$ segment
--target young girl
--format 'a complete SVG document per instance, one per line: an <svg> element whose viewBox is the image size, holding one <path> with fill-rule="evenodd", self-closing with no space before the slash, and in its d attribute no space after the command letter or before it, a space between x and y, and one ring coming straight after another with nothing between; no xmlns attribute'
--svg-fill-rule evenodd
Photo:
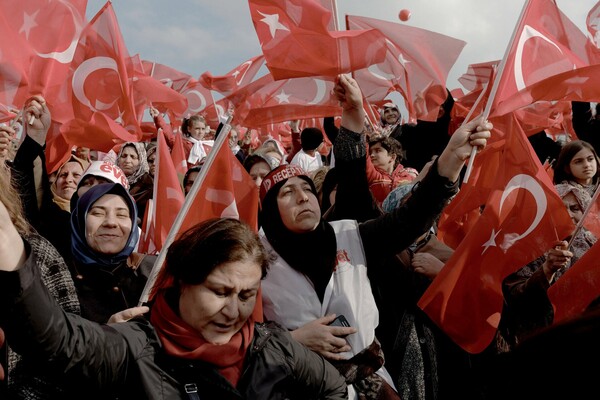
<svg viewBox="0 0 600 400"><path fill-rule="evenodd" d="M587 142L580 140L576 140L567 143L563 146L560 152L554 168L554 184L567 183L577 186L581 186L593 196L596 187L598 183L598 167L600 160L593 146Z"/></svg>

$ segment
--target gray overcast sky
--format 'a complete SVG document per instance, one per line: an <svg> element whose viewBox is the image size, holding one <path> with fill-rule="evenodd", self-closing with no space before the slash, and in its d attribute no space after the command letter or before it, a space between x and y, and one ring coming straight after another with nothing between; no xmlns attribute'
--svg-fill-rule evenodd
<svg viewBox="0 0 600 400"><path fill-rule="evenodd" d="M196 77L208 70L214 75L225 74L246 60L260 54L261 50L251 20L247 0L113 0L113 6L130 55L139 53L142 58L168 65ZM461 86L456 79L465 72L469 64L494 60L502 58L525 0L337 0L339 19L342 23L346 14L356 15L398 22L398 11L405 8L411 10L412 15L407 24L437 32L463 40L467 43L449 76L448 87L452 89ZM585 20L588 12L598 0L557 0L558 7L586 34ZM90 20L106 2L101 0L88 0L87 16Z"/></svg>

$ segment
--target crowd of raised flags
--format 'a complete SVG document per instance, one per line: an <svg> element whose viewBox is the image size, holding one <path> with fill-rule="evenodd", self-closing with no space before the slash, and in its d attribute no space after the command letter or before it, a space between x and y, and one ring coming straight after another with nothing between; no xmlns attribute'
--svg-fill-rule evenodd
<svg viewBox="0 0 600 400"><path fill-rule="evenodd" d="M371 125L378 125L376 110L392 92L399 92L405 102L408 122L433 121L447 94L446 77L466 43L457 39L415 27L359 16L346 16L346 30L332 30L335 10L328 1L304 0L248 0L250 12L263 52L219 77L205 71L196 78L171 67L129 54L110 0L89 22L85 18L87 0L4 0L0 9L0 122L12 123L31 94L41 94L52 107L52 123L46 143L47 172L55 170L69 155L73 146L83 146L105 152L126 141L145 141L158 133L141 120L147 107L155 107L167 117L176 134L183 118L200 112L214 128L227 110L234 110L232 121L254 140L279 135L276 124L295 119L304 120L305 127L322 117L341 115L341 109L330 94L338 73L353 73L361 88ZM591 39L572 23L552 0L527 0L503 59L472 64L460 80L466 90L449 88L456 101L452 114L455 126L483 113L494 125L493 135L486 149L472 158L471 169L457 197L444 212L439 224L439 237L457 250L420 300L419 306L457 343L474 354L481 351L492 341L502 308L501 279L545 252L550 243L567 236L574 228L546 172L525 137L538 131L565 132L575 139L570 120L570 101L597 101L600 97L600 51L594 42L598 5L590 11L587 22ZM154 202L144 219L141 251L156 252L168 244L170 235L210 216L236 216L256 226L257 194L245 171L227 148L225 134L216 141L190 199L185 199L178 181L186 166L178 145L170 152L159 130ZM579 312L600 288L590 277L596 246L550 291L556 307L558 320ZM581 290L581 304L563 305L574 286ZM270 72L257 76L264 63Z"/></svg>

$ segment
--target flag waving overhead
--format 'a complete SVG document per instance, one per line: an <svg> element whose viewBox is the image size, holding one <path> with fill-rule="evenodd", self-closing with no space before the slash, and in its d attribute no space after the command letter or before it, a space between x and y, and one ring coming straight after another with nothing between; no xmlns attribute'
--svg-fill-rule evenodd
<svg viewBox="0 0 600 400"><path fill-rule="evenodd" d="M496 174L495 185L480 218L418 302L419 307L460 346L471 353L480 353L492 342L499 322L503 304L502 281L508 275L544 253L555 241L563 239L571 233L574 227L563 203L525 136L515 122L505 138L506 142Z"/></svg>
<svg viewBox="0 0 600 400"><path fill-rule="evenodd" d="M405 99L409 113L409 119L416 123L416 119L430 121L435 121L438 116L439 106L447 99L446 80L449 72L467 42L423 29L381 20L357 16L347 16L348 28L353 30L360 29L376 29L386 37L386 55L385 62L371 65L368 69L355 72L355 77L365 92L365 97L372 102L377 102L384 99L370 97L368 92L374 87L390 85L401 93Z"/></svg>
<svg viewBox="0 0 600 400"><path fill-rule="evenodd" d="M519 92L528 86L556 74L589 65L589 60L586 50L587 39L581 30L561 12L554 0L528 0L524 8L520 21L515 30L514 35L499 69L496 91L492 97L493 102L488 107L490 111L489 116L502 115L528 104L519 98Z"/></svg>
<svg viewBox="0 0 600 400"><path fill-rule="evenodd" d="M382 62L385 56L385 41L382 34L374 30L360 31L329 31L328 26L332 16L331 11L325 8L316 0L249 0L250 13L270 72L276 80L287 78L310 76L334 76L367 67L372 64Z"/></svg>
<svg viewBox="0 0 600 400"><path fill-rule="evenodd" d="M202 74L199 80L206 88L216 91L226 96L250 83L263 65L265 59L263 55L251 58L223 76L213 76L209 71Z"/></svg>
<svg viewBox="0 0 600 400"><path fill-rule="evenodd" d="M76 144L108 152L117 143L128 141L138 141L142 136L135 109L131 80L134 76L133 64L126 47L111 3L108 1L84 29L75 52L72 65L72 72L68 81L69 94L75 119L80 121L79 126L98 126L97 133L101 137L89 138L92 143L84 142L85 136L72 137L69 130L62 131L67 139ZM62 117L69 121L69 116L63 114ZM61 107L61 112L66 110Z"/></svg>

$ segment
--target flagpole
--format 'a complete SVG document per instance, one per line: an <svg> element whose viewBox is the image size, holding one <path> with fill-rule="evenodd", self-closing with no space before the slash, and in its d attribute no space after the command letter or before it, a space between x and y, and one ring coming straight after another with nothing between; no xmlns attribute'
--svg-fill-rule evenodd
<svg viewBox="0 0 600 400"><path fill-rule="evenodd" d="M488 118L493 101L497 92L501 77L514 42L518 31L524 18L526 10L527 10L532 0L527 0L524 4L520 15L507 47L503 58L499 66L498 71L494 79L493 85L490 92L490 95L487 101L486 106L482 115L484 120ZM463 180L465 183L470 176L475 156L477 152L477 148L473 146L470 156L466 171Z"/></svg>
<svg viewBox="0 0 600 400"><path fill-rule="evenodd" d="M139 307L148 301L149 294L152 289L166 257L167 249L174 240L181 227L182 223L193 203L194 199L203 183L212 164L224 142L228 141L228 136L231 129L231 122L233 117L230 113L227 120L223 125L218 137L217 137L211 150L207 156L206 160L188 194L171 228L154 264L138 303Z"/></svg>
<svg viewBox="0 0 600 400"><path fill-rule="evenodd" d="M584 223L585 219L589 213L596 201L600 193L600 183L596 188L589 205L588 206L584 212L581 218L577 224L575 229L568 244L567 248L570 248L573 242L575 237L582 228Z"/></svg>
<svg viewBox="0 0 600 400"><path fill-rule="evenodd" d="M332 3L332 11L333 15L334 29L337 31L339 31L339 26L340 26L338 18L337 4L337 0L332 0L331 5Z"/></svg>

